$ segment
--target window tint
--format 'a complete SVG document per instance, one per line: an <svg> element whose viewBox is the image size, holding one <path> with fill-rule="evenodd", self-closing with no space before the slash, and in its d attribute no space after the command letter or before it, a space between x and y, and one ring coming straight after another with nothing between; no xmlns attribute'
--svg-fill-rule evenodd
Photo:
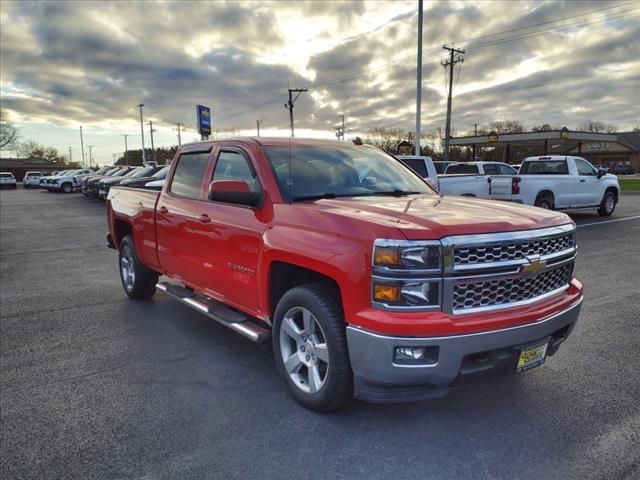
<svg viewBox="0 0 640 480"><path fill-rule="evenodd" d="M497 164L500 176L501 175L513 175L517 174L517 170L512 167L508 165L502 164Z"/></svg>
<svg viewBox="0 0 640 480"><path fill-rule="evenodd" d="M597 172L596 172L594 168L584 160L576 158L575 160L577 169L580 176L581 175L595 176Z"/></svg>
<svg viewBox="0 0 640 480"><path fill-rule="evenodd" d="M452 164L448 166L446 170L446 174L477 174L479 173L477 165L461 163L459 164Z"/></svg>
<svg viewBox="0 0 640 480"><path fill-rule="evenodd" d="M484 173L488 175L498 175L499 173L499 169L497 164L485 164L484 167Z"/></svg>
<svg viewBox="0 0 640 480"><path fill-rule="evenodd" d="M236 180L245 181L252 192L260 192L261 188L256 175L247 158L238 152L228 151L222 151L217 160L213 176L213 180Z"/></svg>
<svg viewBox="0 0 640 480"><path fill-rule="evenodd" d="M178 161L170 187L170 191L174 194L191 198L200 198L200 187L208 161L209 153L194 153L192 154L185 154L181 155Z"/></svg>
<svg viewBox="0 0 640 480"><path fill-rule="evenodd" d="M428 177L428 174L424 160L418 159L403 159L402 161L419 175L424 178Z"/></svg>
<svg viewBox="0 0 640 480"><path fill-rule="evenodd" d="M437 174L444 174L446 170L446 167L451 163L449 162L434 162L434 164Z"/></svg>
<svg viewBox="0 0 640 480"><path fill-rule="evenodd" d="M552 160L548 161L528 161L523 163L518 174L532 174L530 175L539 174L568 174L567 162L563 160L557 160L555 161Z"/></svg>

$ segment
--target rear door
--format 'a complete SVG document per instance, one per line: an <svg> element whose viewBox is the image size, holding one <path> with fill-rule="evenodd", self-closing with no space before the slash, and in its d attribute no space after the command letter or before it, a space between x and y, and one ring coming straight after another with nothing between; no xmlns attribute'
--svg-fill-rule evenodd
<svg viewBox="0 0 640 480"><path fill-rule="evenodd" d="M204 201L205 173L207 169L210 155L209 151L183 152L179 158L167 189L161 193L157 203L155 216L158 251L158 258L163 270L169 275L191 285L196 285L196 274L201 265L199 254L196 248L196 231L200 226L195 213L195 204Z"/></svg>
<svg viewBox="0 0 640 480"><path fill-rule="evenodd" d="M215 298L251 312L258 312L259 306L257 272L263 234L272 216L266 213L268 207L252 208L247 206L209 201L197 202L196 213L199 223L198 228L194 232L195 241L194 247L199 253L201 259L198 269L198 284L202 286L205 292ZM262 188L252 156L245 150L236 146L220 146L213 172L209 180L241 180L247 183L251 191L262 192Z"/></svg>

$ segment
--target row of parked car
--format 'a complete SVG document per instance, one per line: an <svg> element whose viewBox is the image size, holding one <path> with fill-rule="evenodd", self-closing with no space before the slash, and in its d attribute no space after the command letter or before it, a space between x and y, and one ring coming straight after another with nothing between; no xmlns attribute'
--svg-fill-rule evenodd
<svg viewBox="0 0 640 480"><path fill-rule="evenodd" d="M105 166L96 171L89 169L73 169L60 171L48 176L38 171L27 171L23 180L23 188L42 188L52 192L70 193L80 191L86 196L104 200L112 186L120 185L138 188L147 188L160 190L170 166L158 165L154 162L149 162L143 166ZM17 184L14 175L8 172L0 172L0 184L16 188Z"/></svg>

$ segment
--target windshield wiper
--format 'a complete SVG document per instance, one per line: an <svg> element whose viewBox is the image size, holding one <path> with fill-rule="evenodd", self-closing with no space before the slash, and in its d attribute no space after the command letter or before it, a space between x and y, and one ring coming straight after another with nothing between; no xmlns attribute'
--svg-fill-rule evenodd
<svg viewBox="0 0 640 480"><path fill-rule="evenodd" d="M400 196L411 195L425 193L427 192L411 191L403 190L399 189L395 189L391 191L386 191L372 192L367 195L375 196L377 195L394 196Z"/></svg>
<svg viewBox="0 0 640 480"><path fill-rule="evenodd" d="M338 196L334 193L328 192L327 193L311 195L295 196L292 199L292 201L317 200L315 199L328 199L335 198Z"/></svg>

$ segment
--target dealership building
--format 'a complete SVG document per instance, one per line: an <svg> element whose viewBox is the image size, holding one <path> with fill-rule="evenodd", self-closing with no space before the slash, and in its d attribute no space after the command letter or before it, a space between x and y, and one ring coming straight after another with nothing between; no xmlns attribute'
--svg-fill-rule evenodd
<svg viewBox="0 0 640 480"><path fill-rule="evenodd" d="M482 158L482 149L500 149L502 160L508 163L519 163L525 156L546 155L573 155L585 158L595 165L603 165L610 168L620 165L630 166L636 172L640 172L640 132L603 133L575 132L564 128L560 130L528 132L505 134L499 134L494 132L484 135L451 138L450 143L451 147L467 147L473 149L473 158Z"/></svg>

